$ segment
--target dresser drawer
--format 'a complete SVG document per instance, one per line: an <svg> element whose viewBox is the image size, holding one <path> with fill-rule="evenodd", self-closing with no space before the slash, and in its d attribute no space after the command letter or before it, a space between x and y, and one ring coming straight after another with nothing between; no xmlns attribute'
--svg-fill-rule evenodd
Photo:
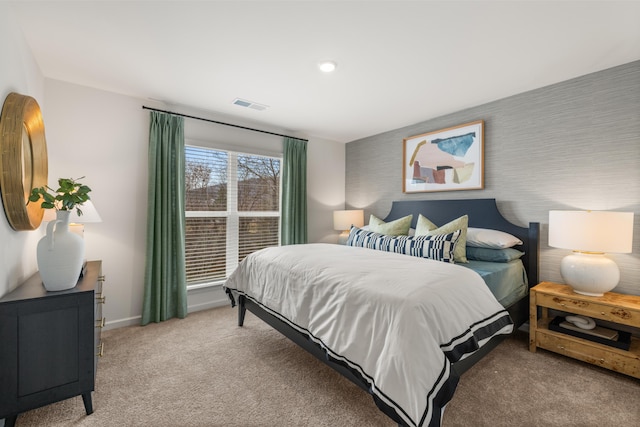
<svg viewBox="0 0 640 427"><path fill-rule="evenodd" d="M536 305L546 307L553 309L569 312L573 314L579 314L598 319L604 320L636 327L640 324L640 311L595 301L591 301L586 298L574 298L567 296L540 293L536 293Z"/></svg>
<svg viewBox="0 0 640 427"><path fill-rule="evenodd" d="M628 351L622 351L602 345L575 338L570 336L539 328L536 332L536 346L544 349L570 357L595 365L635 377L640 378L640 347L637 339L632 339L632 348Z"/></svg>

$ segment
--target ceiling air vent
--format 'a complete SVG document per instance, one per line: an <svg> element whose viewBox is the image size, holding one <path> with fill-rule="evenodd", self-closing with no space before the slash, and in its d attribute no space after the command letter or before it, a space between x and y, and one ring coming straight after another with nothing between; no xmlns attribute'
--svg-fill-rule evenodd
<svg viewBox="0 0 640 427"><path fill-rule="evenodd" d="M232 103L239 106L253 109L255 110L262 111L268 108L268 106L250 101L238 98L236 98Z"/></svg>

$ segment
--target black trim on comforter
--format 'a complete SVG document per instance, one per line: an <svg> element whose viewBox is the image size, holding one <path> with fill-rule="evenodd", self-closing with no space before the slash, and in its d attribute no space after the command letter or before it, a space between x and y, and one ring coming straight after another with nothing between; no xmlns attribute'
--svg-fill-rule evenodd
<svg viewBox="0 0 640 427"><path fill-rule="evenodd" d="M481 321L475 323L464 333L453 339L448 343L441 345L441 348L448 347L454 342L468 335L467 339L455 345L454 349L448 350L442 350L451 363L455 363L465 356L474 352L480 349L479 342L490 338L508 325L514 325L509 313L505 310L503 310ZM484 323L493 318L496 318L492 322L476 329L474 327L479 324Z"/></svg>
<svg viewBox="0 0 640 427"><path fill-rule="evenodd" d="M465 355L472 353L479 349L479 341L489 338L506 326L513 323L508 313L504 310L474 324L464 333L440 347L448 347L459 338L469 335L468 339L456 344L454 348L448 351L443 351L443 366L438 379L425 398L428 402L431 395L437 390L432 402L431 417L428 421L427 416L430 408L428 404L418 423L413 422L409 425L406 420L412 419L402 408L381 390L374 386L373 378L366 374L358 364L336 353L325 345L322 340L316 337L308 330L300 326L241 291L224 287L225 291L230 299L231 306L235 307L236 303L233 292L243 295L269 314L285 323L306 337L312 345L322 352L328 361L347 370L360 382L359 386L371 394L376 405L380 410L400 425L404 426L427 427L437 427L441 425L442 410L452 398L460 378L451 367L452 363L459 360ZM493 318L497 319L474 330L474 326L488 321ZM404 417L397 412L403 413ZM385 402L382 397L389 402Z"/></svg>

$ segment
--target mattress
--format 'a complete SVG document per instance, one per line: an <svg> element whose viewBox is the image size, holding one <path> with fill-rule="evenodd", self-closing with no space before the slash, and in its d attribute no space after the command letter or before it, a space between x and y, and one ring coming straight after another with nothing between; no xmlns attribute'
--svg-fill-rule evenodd
<svg viewBox="0 0 640 427"><path fill-rule="evenodd" d="M512 333L513 325L508 313L495 299L478 274L459 265L382 251L328 244L306 244L268 248L253 253L246 257L224 285L233 302L232 293L242 295L304 335L324 349L327 356L351 370L367 383L376 403L382 410L389 408L408 426L439 426L442 410L453 394L457 380L450 365L471 355L496 335Z"/></svg>
<svg viewBox="0 0 640 427"><path fill-rule="evenodd" d="M518 259L508 262L502 263L471 260L467 263L460 263L459 265L466 267L478 273L483 279L499 303L504 307L508 307L528 294L528 283L527 276L522 260Z"/></svg>

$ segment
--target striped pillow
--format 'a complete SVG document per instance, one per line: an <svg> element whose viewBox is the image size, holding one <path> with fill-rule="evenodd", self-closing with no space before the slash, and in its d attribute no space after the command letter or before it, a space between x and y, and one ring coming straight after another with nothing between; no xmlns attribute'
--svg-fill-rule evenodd
<svg viewBox="0 0 640 427"><path fill-rule="evenodd" d="M454 253L455 245L461 234L460 229L448 234L421 236L390 236L365 230L352 226L346 245L351 246L360 247L391 252L425 258L441 261L449 263L454 263Z"/></svg>

